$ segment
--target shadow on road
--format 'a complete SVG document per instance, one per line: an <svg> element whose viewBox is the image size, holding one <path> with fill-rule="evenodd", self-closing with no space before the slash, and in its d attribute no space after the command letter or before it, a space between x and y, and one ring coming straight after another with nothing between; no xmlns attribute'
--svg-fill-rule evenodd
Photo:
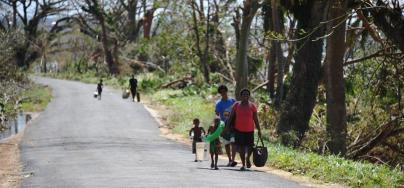
<svg viewBox="0 0 404 188"><path fill-rule="evenodd" d="M224 170L233 171L242 172L242 171L239 170L239 168L225 168L225 166L221 166L223 167L217 166L221 168L218 169L220 170ZM254 170L248 169L247 168L244 172L250 172L261 173L265 173L264 171ZM215 170L208 167L199 167L196 169L207 170Z"/></svg>

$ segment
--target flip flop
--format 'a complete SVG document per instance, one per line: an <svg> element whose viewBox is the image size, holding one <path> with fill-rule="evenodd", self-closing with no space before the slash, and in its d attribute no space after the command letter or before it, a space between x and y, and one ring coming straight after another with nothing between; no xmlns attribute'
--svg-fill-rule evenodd
<svg viewBox="0 0 404 188"><path fill-rule="evenodd" d="M233 161L231 165L229 166L234 167L238 164L238 163L234 161Z"/></svg>
<svg viewBox="0 0 404 188"><path fill-rule="evenodd" d="M247 166L246 164L247 168L251 168L251 162L249 161L247 161Z"/></svg>

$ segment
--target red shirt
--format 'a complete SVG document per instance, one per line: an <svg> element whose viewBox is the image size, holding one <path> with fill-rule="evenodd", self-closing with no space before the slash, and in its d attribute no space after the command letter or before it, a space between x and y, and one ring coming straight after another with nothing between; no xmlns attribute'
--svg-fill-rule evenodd
<svg viewBox="0 0 404 188"><path fill-rule="evenodd" d="M236 102L233 107L236 117L235 118L235 129L241 132L253 132L255 127L254 125L255 125L253 117L253 113L257 112L257 108L256 108L255 104L251 103L250 104L245 106L240 104L239 102Z"/></svg>

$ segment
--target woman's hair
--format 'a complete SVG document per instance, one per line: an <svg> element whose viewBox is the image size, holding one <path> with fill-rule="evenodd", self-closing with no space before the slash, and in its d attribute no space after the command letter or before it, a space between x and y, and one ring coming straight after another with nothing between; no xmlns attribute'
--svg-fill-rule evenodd
<svg viewBox="0 0 404 188"><path fill-rule="evenodd" d="M218 93L219 93L223 90L225 90L227 93L228 89L225 85L220 85L218 88Z"/></svg>
<svg viewBox="0 0 404 188"><path fill-rule="evenodd" d="M198 118L194 118L196 119L193 119L193 123L197 122L200 123L200 120Z"/></svg>
<svg viewBox="0 0 404 188"><path fill-rule="evenodd" d="M239 94L241 95L239 96L241 96L243 92L248 92L249 95L251 95L251 93L249 89L245 88L241 90Z"/></svg>

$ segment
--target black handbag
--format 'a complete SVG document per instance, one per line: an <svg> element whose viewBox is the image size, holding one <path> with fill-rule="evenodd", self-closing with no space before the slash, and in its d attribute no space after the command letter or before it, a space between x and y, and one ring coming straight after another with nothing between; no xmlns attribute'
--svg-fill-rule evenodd
<svg viewBox="0 0 404 188"><path fill-rule="evenodd" d="M263 143L262 138L259 137L257 141L256 147L255 145L253 148L253 162L256 167L260 167L264 166L267 160L268 156L267 146L266 148ZM261 146L258 146L259 142L260 140L261 142Z"/></svg>

